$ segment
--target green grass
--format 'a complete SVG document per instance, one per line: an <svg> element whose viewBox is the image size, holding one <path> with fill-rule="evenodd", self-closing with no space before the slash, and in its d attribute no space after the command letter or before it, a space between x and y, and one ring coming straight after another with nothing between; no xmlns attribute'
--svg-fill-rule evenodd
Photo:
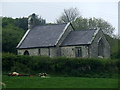
<svg viewBox="0 0 120 90"><path fill-rule="evenodd" d="M3 76L3 81L6 85L6 88L117 88L118 86L118 79L116 78L117 79L113 78L90 78L74 77L55 77L41 78L36 76L34 77L15 77Z"/></svg>

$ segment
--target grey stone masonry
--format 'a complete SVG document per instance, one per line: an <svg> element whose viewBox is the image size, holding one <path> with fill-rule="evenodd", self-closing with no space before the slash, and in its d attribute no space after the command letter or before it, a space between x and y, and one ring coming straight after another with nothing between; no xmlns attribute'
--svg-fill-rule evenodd
<svg viewBox="0 0 120 90"><path fill-rule="evenodd" d="M103 51L104 58L109 58L110 56L110 46L103 33L102 30L99 30L97 34L92 42L89 46L89 56L92 57L98 57L98 44L100 39L102 39L104 44Z"/></svg>

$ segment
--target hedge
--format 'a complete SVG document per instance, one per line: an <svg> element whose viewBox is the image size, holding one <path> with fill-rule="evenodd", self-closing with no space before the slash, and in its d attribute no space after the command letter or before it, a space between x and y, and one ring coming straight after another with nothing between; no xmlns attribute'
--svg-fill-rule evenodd
<svg viewBox="0 0 120 90"><path fill-rule="evenodd" d="M118 73L118 70L120 70L120 61L116 59L116 60L109 59L91 58L74 58L58 57L52 58L44 56L29 56L9 54L4 53L2 57L2 68L3 72L11 72L16 71L20 73L35 74L42 72L46 72L47 73L56 75L71 76L88 76L86 77L93 76L93 77L100 76L104 76L106 74L110 76L112 75L110 74Z"/></svg>

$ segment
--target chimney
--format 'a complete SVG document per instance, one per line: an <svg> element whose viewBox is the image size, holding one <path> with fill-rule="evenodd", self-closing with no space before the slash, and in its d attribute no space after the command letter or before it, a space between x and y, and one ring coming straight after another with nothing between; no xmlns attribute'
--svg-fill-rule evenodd
<svg viewBox="0 0 120 90"><path fill-rule="evenodd" d="M32 29L35 25L36 15L34 12L33 14L28 17L28 29Z"/></svg>

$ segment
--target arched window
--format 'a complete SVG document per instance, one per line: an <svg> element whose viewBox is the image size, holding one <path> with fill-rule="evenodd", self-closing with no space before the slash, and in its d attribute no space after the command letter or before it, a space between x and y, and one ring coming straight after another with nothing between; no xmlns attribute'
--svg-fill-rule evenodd
<svg viewBox="0 0 120 90"><path fill-rule="evenodd" d="M100 39L98 43L98 56L100 56L104 57L104 44L102 39Z"/></svg>
<svg viewBox="0 0 120 90"><path fill-rule="evenodd" d="M29 52L26 50L24 53L24 55L29 55Z"/></svg>

